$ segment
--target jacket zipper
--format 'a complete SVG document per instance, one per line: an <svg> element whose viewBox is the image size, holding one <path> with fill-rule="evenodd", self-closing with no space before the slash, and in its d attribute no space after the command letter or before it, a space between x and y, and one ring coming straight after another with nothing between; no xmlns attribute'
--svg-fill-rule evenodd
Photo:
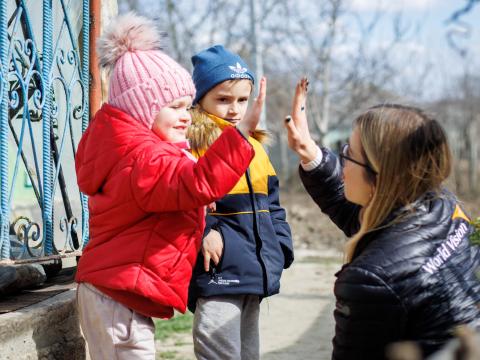
<svg viewBox="0 0 480 360"><path fill-rule="evenodd" d="M263 259L261 253L262 243L259 232L258 227L258 217L256 203L255 199L255 195L251 181L250 174L250 169L248 168L245 174L247 183L249 190L250 197L252 204L253 215L254 227L254 233L255 237L257 258L258 258L262 269L263 277L263 283L264 297L268 296L268 281L266 267Z"/></svg>

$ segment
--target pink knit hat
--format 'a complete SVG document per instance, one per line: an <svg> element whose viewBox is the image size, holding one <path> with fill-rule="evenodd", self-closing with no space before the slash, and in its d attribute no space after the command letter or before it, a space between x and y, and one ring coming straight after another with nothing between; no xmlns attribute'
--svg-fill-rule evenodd
<svg viewBox="0 0 480 360"><path fill-rule="evenodd" d="M189 95L195 98L195 88L190 74L178 63L161 51L160 36L153 22L146 18L130 13L115 18L97 43L100 65L110 69L110 77L108 103L122 110L137 119L151 129L156 114L167 104L178 98Z"/></svg>

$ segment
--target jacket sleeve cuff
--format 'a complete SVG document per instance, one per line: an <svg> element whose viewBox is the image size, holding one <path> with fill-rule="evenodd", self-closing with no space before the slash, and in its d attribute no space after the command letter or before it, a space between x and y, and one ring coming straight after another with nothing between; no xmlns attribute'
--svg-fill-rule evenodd
<svg viewBox="0 0 480 360"><path fill-rule="evenodd" d="M315 158L309 162L306 163L302 161L300 163L304 171L308 172L311 171L317 167L321 164L323 158L323 154L320 148L317 145L317 154Z"/></svg>

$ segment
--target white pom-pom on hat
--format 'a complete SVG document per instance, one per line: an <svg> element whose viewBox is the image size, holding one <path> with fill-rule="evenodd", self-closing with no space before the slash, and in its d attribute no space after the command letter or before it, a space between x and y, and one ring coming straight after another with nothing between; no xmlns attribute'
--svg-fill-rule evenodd
<svg viewBox="0 0 480 360"><path fill-rule="evenodd" d="M160 34L153 21L145 17L137 15L132 12L119 16L110 23L101 37L97 41L97 49L100 67L112 69L115 65L119 58L128 52L132 52L138 50L142 51L157 50L162 50L161 38Z"/></svg>
<svg viewBox="0 0 480 360"><path fill-rule="evenodd" d="M195 97L195 88L191 77L188 71L162 51L161 37L152 20L130 13L115 18L97 43L99 53L100 65L108 69L109 79L108 103L130 115L151 130L156 114L166 105L176 99L185 96Z"/></svg>

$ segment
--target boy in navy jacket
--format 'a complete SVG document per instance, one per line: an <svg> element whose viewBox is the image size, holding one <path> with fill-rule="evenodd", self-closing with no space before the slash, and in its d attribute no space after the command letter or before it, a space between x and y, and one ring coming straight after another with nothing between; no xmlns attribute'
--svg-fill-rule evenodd
<svg viewBox="0 0 480 360"><path fill-rule="evenodd" d="M245 174L230 192L216 203L216 209L208 213L202 248L196 264L189 292L189 310L195 312L193 330L195 355L199 359L244 359L253 360L259 358L259 304L261 299L279 292L281 271L293 263L293 249L290 228L286 220L285 211L279 204L279 186L277 176L261 143L266 137L265 131L255 130L248 139L255 151L255 156ZM197 91L192 112L192 124L188 136L193 154L199 158L219 135L226 129L241 122L247 111L248 101L254 85L254 76L241 57L226 50L223 46L216 45L199 53L192 58L194 68L193 77Z"/></svg>

